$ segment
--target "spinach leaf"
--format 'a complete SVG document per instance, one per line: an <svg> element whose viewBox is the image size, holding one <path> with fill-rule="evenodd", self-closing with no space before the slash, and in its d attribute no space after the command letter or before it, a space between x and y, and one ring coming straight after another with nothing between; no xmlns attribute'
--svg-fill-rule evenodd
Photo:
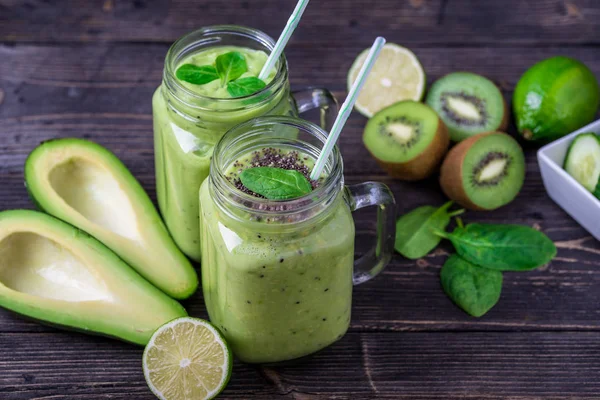
<svg viewBox="0 0 600 400"><path fill-rule="evenodd" d="M238 78L248 70L247 64L244 55L238 52L232 51L218 56L215 61L216 69L221 80L223 86L232 81Z"/></svg>
<svg viewBox="0 0 600 400"><path fill-rule="evenodd" d="M408 259L417 259L425 256L437 246L442 238L433 232L438 231L444 231L450 222L452 216L464 213L464 209L449 213L448 210L454 202L448 202L439 208L431 206L425 206L419 207L404 215L397 220L396 227L395 250Z"/></svg>
<svg viewBox="0 0 600 400"><path fill-rule="evenodd" d="M191 64L184 64L178 68L176 72L176 76L179 80L188 82L193 84L200 85L206 84L219 78L216 68L212 66L198 66Z"/></svg>
<svg viewBox="0 0 600 400"><path fill-rule="evenodd" d="M450 240L460 256L473 263L482 267L504 271L522 271L534 269L550 262L557 252L555 245L545 234L527 226L494 224L480 224L474 223L463 227L458 227L451 233L436 232L437 234Z"/></svg>
<svg viewBox="0 0 600 400"><path fill-rule="evenodd" d="M476 317L482 316L494 306L499 300L501 293L503 278L502 273L499 271L478 267L465 260L458 255L454 254L448 258L441 270L440 277L443 289L453 302L469 314Z"/></svg>
<svg viewBox="0 0 600 400"><path fill-rule="evenodd" d="M287 170L279 168L269 167L256 167L244 170L240 175L240 179L243 185L250 190L269 199L278 200L293 199L312 192L312 185L303 174L295 170Z"/></svg>
<svg viewBox="0 0 600 400"><path fill-rule="evenodd" d="M229 94L233 97L242 97L250 95L259 91L266 86L265 82L255 77L245 77L247 78L242 78L232 81L227 84L227 90Z"/></svg>

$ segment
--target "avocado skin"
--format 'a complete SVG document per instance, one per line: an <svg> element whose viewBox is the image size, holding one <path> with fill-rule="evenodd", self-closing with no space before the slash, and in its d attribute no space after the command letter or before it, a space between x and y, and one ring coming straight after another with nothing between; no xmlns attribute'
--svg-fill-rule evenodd
<svg viewBox="0 0 600 400"><path fill-rule="evenodd" d="M162 237L161 249L164 255L169 255L169 260L164 262L165 270L177 268L179 276L176 284L172 284L164 277L152 279L146 272L147 262L128 250L127 246L117 247L106 241L100 236L101 232L87 232L112 250L122 259L153 284L171 297L180 300L188 298L196 292L199 284L197 273L189 261L177 247L149 197L141 185L122 162L111 151L96 143L84 139L74 138L60 138L44 141L30 153L25 163L25 185L29 196L38 209L64 221L70 224L74 224L70 219L64 208L49 199L44 189L40 186L37 174L36 163L45 152L60 151L65 148L84 148L95 155L100 161L125 178L135 198L131 199L136 208L143 209L146 220ZM50 171L40 171L46 173Z"/></svg>
<svg viewBox="0 0 600 400"><path fill-rule="evenodd" d="M513 97L513 109L519 133L527 140L542 143L546 143L566 135L586 125L594 120L600 101L600 90L598 82L592 72L584 64L577 60L562 56L556 56L539 62L526 71L517 84Z"/></svg>
<svg viewBox="0 0 600 400"><path fill-rule="evenodd" d="M178 318L188 316L187 312L182 305L159 290L138 274L107 247L87 233L65 222L46 214L37 211L16 209L0 212L0 234L2 231L4 222L17 220L30 224L34 221L40 230L48 229L60 233L64 241L90 254L92 258L103 260L102 268L110 268L119 279L119 285L134 285L147 299L149 308L141 309L131 313L131 317L118 323L118 314L108 321L104 319L92 320L93 310L78 315L77 311L69 310L70 302L42 298L38 304L26 300L30 297L37 298L34 294L25 298L14 296L17 292L8 288L0 283L0 306L11 311L25 319L53 327L82 333L111 338L138 345L145 346L149 341L154 331L164 324ZM135 318L144 310L156 317L156 323L151 326L138 323ZM64 308L55 306L57 301L65 304ZM111 305L106 307L122 307L122 305ZM160 309L155 305L160 304Z"/></svg>

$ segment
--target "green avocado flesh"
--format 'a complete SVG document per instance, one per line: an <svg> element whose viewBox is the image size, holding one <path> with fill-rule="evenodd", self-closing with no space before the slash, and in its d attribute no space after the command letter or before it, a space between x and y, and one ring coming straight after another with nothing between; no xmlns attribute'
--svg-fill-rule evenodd
<svg viewBox="0 0 600 400"><path fill-rule="evenodd" d="M525 176L525 162L523 152L516 140L504 134L493 134L481 138L469 149L462 163L462 178L465 192L471 201L478 206L485 209L495 209L512 201L518 194L523 184Z"/></svg>
<svg viewBox="0 0 600 400"><path fill-rule="evenodd" d="M447 126L452 140L457 142L479 133L501 130L506 110L503 95L495 84L487 78L473 73L463 72L455 72L442 77L433 84L426 98L426 103L436 111Z"/></svg>
<svg viewBox="0 0 600 400"><path fill-rule="evenodd" d="M187 315L185 309L178 303L147 282L104 245L84 232L49 215L27 210L0 211L0 302L0 306L25 316L54 325L116 338L141 345L147 344L155 330L171 320Z"/></svg>
<svg viewBox="0 0 600 400"><path fill-rule="evenodd" d="M194 293L198 285L197 275L190 263L175 245L150 199L139 183L115 155L100 145L82 139L59 139L43 143L30 154L25 164L25 180L30 195L42 210L90 234L112 250L145 278L170 296L179 299L184 299Z"/></svg>
<svg viewBox="0 0 600 400"><path fill-rule="evenodd" d="M594 75L585 65L578 61L567 57L558 56L544 60L536 64L526 71L517 84L513 97L513 108L518 130L525 139L542 142L547 142L561 137L584 126L593 121L600 103L600 91L598 83Z"/></svg>
<svg viewBox="0 0 600 400"><path fill-rule="evenodd" d="M434 138L438 129L439 119L434 110L422 103L411 101L402 101L380 111L369 120L365 128L363 139L365 146L379 160L390 163L404 163L418 156L425 151Z"/></svg>

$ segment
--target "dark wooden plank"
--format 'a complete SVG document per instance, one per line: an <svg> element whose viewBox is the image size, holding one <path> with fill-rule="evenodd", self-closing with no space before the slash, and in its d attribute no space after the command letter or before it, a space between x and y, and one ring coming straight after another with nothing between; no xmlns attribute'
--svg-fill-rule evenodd
<svg viewBox="0 0 600 400"><path fill-rule="evenodd" d="M415 262L406 260L397 254L382 275L371 282L355 287L351 328L356 331L367 332L390 331L496 331L500 332L517 331L600 331L597 305L600 301L599 245L580 231L581 243L576 239L556 242L560 247L558 257L550 266L532 273L506 273L502 296L498 305L482 318L477 319L469 317L451 303L442 290L439 283L439 270L450 248L446 245L429 257ZM0 332L55 332L54 328L45 327L33 322L27 321L4 310L0 310ZM192 316L207 318L201 292L183 304ZM554 228L546 231L554 240L567 232L570 236L582 228L569 227L568 229ZM365 221L359 221L359 240L369 242L373 234L366 226ZM527 222L516 218L511 218L511 222ZM507 217L499 214L497 222ZM469 220L482 220L474 215Z"/></svg>
<svg viewBox="0 0 600 400"><path fill-rule="evenodd" d="M122 159L154 199L153 147L150 98L160 79L162 60L168 45L106 44L102 45L54 46L21 45L0 47L0 83L5 95L0 112L0 209L32 207L22 183L22 169L26 155L42 140L55 137L85 137L107 146ZM382 277L356 289L352 328L362 330L544 330L599 329L596 307L600 290L600 275L597 270L600 245L550 200L544 192L535 157L535 149L527 149L527 183L517 201L498 211L486 213L468 213L468 220L523 223L540 227L559 243L559 257L548 269L525 274L507 274L501 303L483 319L476 320L469 318L451 304L439 288L438 271L449 248L445 246L431 257L417 262L408 262L397 255ZM465 60L469 60L469 69L482 73L501 83L507 96L525 67L539 59L555 54L566 54L583 59L600 77L600 58L586 48L555 47L540 49L509 48L483 49L470 47L457 49L437 48L415 48L427 71L430 81L450 71L465 67ZM352 184L371 179L388 183L396 195L400 213L425 203L442 203L444 199L434 178L416 183L403 183L387 177L368 154L361 141L361 132L366 120L355 112L350 120L341 143L347 181ZM289 52L293 86L300 87L313 83L333 88L339 97L345 95L345 72L359 48L354 44L341 51L344 61L340 63L325 49L317 50L317 62L322 63L320 72L313 71L310 51L302 47L292 47ZM0 312L0 331L25 332L51 330ZM357 215L359 245L368 244L374 233L372 213L362 212ZM201 298L188 302L191 314L205 316Z"/></svg>
<svg viewBox="0 0 600 400"><path fill-rule="evenodd" d="M408 1L374 0L367 5L360 0L312 2L293 40L295 44L313 48L316 40L335 49L345 43L360 40L369 43L375 35L384 35L390 39L404 43L447 44L459 45L501 43L515 43L533 45L552 43L599 43L600 27L596 22L600 14L600 4L593 0L538 0L534 1L450 0L412 0ZM261 1L231 0L226 3L219 1L169 0L145 0L123 1L111 0L85 1L17 0L0 2L0 40L23 42L130 41L171 42L188 31L211 24L239 24L257 27L273 36L279 34L293 7L293 1L267 0Z"/></svg>
<svg viewBox="0 0 600 400"><path fill-rule="evenodd" d="M377 398L418 399L596 399L600 390L600 333L565 332L561 333L350 333L334 345L300 364L270 368L245 365L236 362L232 379L222 398L357 399ZM141 349L105 339L66 333L58 334L4 334L0 336L0 398L8 400L35 400L65 398L73 400L96 399L154 399L146 387L141 368Z"/></svg>
<svg viewBox="0 0 600 400"><path fill-rule="evenodd" d="M151 95L160 82L167 45L113 44L59 46L9 45L0 45L0 87L5 93L4 101L0 106L0 118L35 116L40 123L44 120L40 115L51 114L98 113L151 114ZM499 84L508 96L525 70L536 62L554 55L565 55L577 58L586 63L596 75L600 77L600 58L594 48L575 46L559 46L531 49L520 47L487 48L469 47L456 48L416 46L412 48L423 64L429 83L450 71L467 70L486 75ZM308 86L328 87L342 99L346 90L346 74L354 59L364 48L364 44L349 42L338 48L334 54L327 46L311 48L291 45L286 52L290 67L291 84L297 89ZM364 119L360 118L348 129L361 130ZM44 117L51 123L53 118L68 118L64 116L53 115Z"/></svg>

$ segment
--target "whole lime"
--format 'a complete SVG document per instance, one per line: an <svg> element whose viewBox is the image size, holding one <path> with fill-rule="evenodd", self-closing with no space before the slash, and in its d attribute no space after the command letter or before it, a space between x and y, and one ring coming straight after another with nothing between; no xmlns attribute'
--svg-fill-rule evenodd
<svg viewBox="0 0 600 400"><path fill-rule="evenodd" d="M562 56L556 56L539 62L526 71L517 84L513 97L513 106L517 127L521 135L528 140L546 142L559 138L593 121L600 103L600 90L597 79L587 66L577 60Z"/></svg>

